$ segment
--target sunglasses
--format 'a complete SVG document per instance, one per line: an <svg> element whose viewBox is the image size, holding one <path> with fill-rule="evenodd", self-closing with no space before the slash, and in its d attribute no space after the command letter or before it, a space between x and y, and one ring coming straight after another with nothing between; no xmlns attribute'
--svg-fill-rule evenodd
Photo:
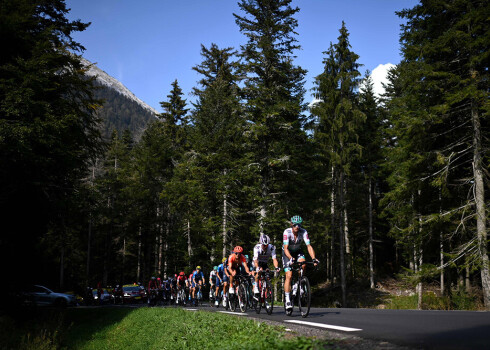
<svg viewBox="0 0 490 350"><path fill-rule="evenodd" d="M301 228L301 225L299 224L293 224L293 227L296 227Z"/></svg>

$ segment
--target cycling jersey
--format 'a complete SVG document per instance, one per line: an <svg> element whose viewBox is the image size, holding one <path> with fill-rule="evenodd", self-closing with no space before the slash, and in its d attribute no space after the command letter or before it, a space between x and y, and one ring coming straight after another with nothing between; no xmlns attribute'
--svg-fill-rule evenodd
<svg viewBox="0 0 490 350"><path fill-rule="evenodd" d="M202 279L204 279L204 275L202 271L201 270L198 274L197 270L196 272L194 272L193 276L193 280L195 280L197 282L201 280Z"/></svg>
<svg viewBox="0 0 490 350"><path fill-rule="evenodd" d="M184 286L185 284L186 277L184 276L179 275L177 278L177 282L179 286Z"/></svg>
<svg viewBox="0 0 490 350"><path fill-rule="evenodd" d="M243 254L241 254L237 257L233 252L228 258L228 269L230 269L235 270L238 266L243 264L244 262L246 265L246 259Z"/></svg>
<svg viewBox="0 0 490 350"><path fill-rule="evenodd" d="M258 260L259 263L267 263L269 259L269 258L276 259L276 249L274 245L270 244L269 243L265 251L262 250L262 244L258 244L254 247L254 251L253 260Z"/></svg>
<svg viewBox="0 0 490 350"><path fill-rule="evenodd" d="M291 254L300 252L301 250L301 243L304 241L307 246L310 245L310 240L307 231L304 229L300 228L297 238L294 237L294 232L293 234L292 228L289 228L284 231L283 236L283 244L284 246L288 245L288 249ZM284 256L284 251L283 254Z"/></svg>
<svg viewBox="0 0 490 350"><path fill-rule="evenodd" d="M213 269L210 273L209 277L209 281L213 284L216 284L217 274L218 273L214 270Z"/></svg>

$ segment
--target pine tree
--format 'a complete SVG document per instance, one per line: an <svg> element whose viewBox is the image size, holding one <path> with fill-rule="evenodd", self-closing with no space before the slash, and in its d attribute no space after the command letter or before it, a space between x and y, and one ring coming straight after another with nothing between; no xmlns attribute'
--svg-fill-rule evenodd
<svg viewBox="0 0 490 350"><path fill-rule="evenodd" d="M202 45L201 52L204 62L193 68L203 76L194 92L198 99L191 117L193 126L192 141L192 148L199 154L200 164L206 177L202 179L203 185L206 189L208 212L203 220L207 222L210 231L208 235L212 237L211 242L211 260L220 261L227 253L229 246L237 241L236 232L238 228L237 221L232 219L239 215L240 206L243 210L244 204L240 199L238 184L242 181L244 169L243 164L245 158L243 152L245 120L241 111L239 81L236 62L231 61L232 56L236 54L232 48L220 49L213 43L209 49ZM215 249L220 249L222 253L218 260ZM220 230L216 229L221 226Z"/></svg>
<svg viewBox="0 0 490 350"><path fill-rule="evenodd" d="M318 118L318 126L314 136L319 140L323 153L328 155L332 169L332 194L336 210L335 215L339 231L340 253L340 265L343 305L346 305L346 291L345 260L344 256L346 251L346 195L345 186L347 179L351 172L351 167L355 158L359 156L361 149L358 139L359 128L365 120L365 114L360 110L358 100L358 89L360 81L358 69L360 65L356 60L360 57L350 50L349 35L343 21L337 44L331 44L324 60L324 72L315 78L315 96L319 101L312 109L312 114Z"/></svg>
<svg viewBox="0 0 490 350"><path fill-rule="evenodd" d="M474 210L474 236L478 253L477 264L480 268L486 308L490 308L490 276L487 247L486 219L488 215L485 206L484 165L482 161L486 148L485 139L480 136L488 125L488 41L487 16L490 5L481 1L422 1L419 5L398 14L408 21L403 28L401 39L404 62L398 74L404 90L402 98L394 100L395 105L399 101L412 101L407 114L412 116L405 123L407 146L414 145L419 139L418 150L412 146L414 159L407 159L407 165L417 173L410 177L417 180L418 187L426 187L423 191L428 198L423 198L425 218L419 222L430 224L435 218L451 217L455 220L471 206ZM464 244L465 249L458 250L462 254L467 254L471 244ZM463 196L469 192L473 194L467 201ZM410 133L414 136L415 140L408 140ZM458 226L455 222L454 231L458 232ZM468 177L472 179L473 183L467 182ZM462 244L464 235L459 235ZM474 190L468 192L468 186Z"/></svg>
<svg viewBox="0 0 490 350"><path fill-rule="evenodd" d="M254 198L255 206L254 210L259 216L259 232L280 232L289 208L294 203L292 194L287 192L287 185L296 182L294 174L300 165L300 151L306 143L306 137L303 128L305 119L302 115L304 91L303 83L305 71L293 63L295 51L300 48L295 37L296 33L297 21L294 16L300 9L291 7L291 0L259 0L249 1L242 0L238 4L244 15L234 14L239 29L247 38L247 43L241 47L240 57L244 60L242 70L246 75L243 93L245 101L245 111L249 126L247 133L248 149L251 156L250 169L254 171L256 179ZM299 205L291 209L298 210Z"/></svg>
<svg viewBox="0 0 490 350"><path fill-rule="evenodd" d="M97 125L98 121L94 114L97 103L92 96L92 81L84 78L84 69L76 53L83 51L83 47L71 38L73 33L85 30L88 25L79 21L70 21L65 17L68 11L62 0L36 1L15 1L1 0L0 11L2 50L0 54L0 161L2 165L0 171L0 211L8 221L4 223L4 233L7 240L2 242L0 255L8 261L14 259L19 261L11 271L13 280L28 273L35 274L34 268L44 269L42 264L31 264L36 258L36 244L50 227L62 236L64 229L63 220L76 184L84 175L89 162L100 150L100 137ZM55 271L51 266L45 269Z"/></svg>

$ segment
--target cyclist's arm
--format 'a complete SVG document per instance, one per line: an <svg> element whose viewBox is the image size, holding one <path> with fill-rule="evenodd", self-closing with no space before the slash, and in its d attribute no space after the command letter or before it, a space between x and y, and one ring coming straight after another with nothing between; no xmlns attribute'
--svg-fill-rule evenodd
<svg viewBox="0 0 490 350"><path fill-rule="evenodd" d="M311 244L310 244L308 245L307 246L308 252L310 256L313 259L311 260L315 260L315 252Z"/></svg>
<svg viewBox="0 0 490 350"><path fill-rule="evenodd" d="M279 268L279 264L277 258L273 258L273 264L276 269Z"/></svg>

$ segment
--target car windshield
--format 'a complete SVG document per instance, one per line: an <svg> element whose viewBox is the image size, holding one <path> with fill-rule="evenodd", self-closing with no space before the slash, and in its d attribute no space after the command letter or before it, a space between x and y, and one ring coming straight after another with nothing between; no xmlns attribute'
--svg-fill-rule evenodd
<svg viewBox="0 0 490 350"><path fill-rule="evenodd" d="M138 291L141 289L137 286L131 286L129 287L123 287L124 292L129 292Z"/></svg>

